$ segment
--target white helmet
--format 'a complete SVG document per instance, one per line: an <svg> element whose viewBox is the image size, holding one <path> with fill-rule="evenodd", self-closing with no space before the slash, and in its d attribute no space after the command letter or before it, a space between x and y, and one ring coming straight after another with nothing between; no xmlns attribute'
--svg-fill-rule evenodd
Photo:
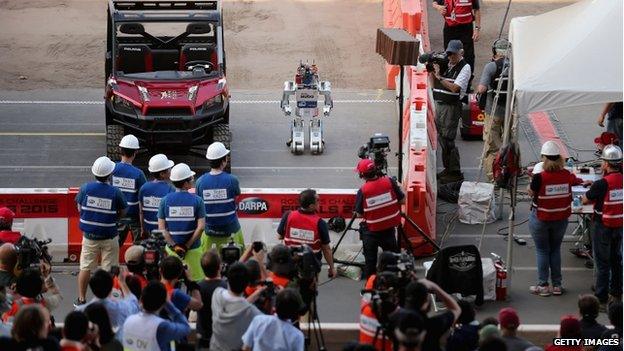
<svg viewBox="0 0 624 351"><path fill-rule="evenodd" d="M536 164L535 164L533 169L532 172L533 175L538 174L542 172L543 172L543 166L544 162L540 162Z"/></svg>
<svg viewBox="0 0 624 351"><path fill-rule="evenodd" d="M561 155L559 145L553 141L550 141L550 140L545 142L542 146L541 151L541 155L550 156L557 156Z"/></svg>
<svg viewBox="0 0 624 351"><path fill-rule="evenodd" d="M602 160L613 163L617 163L622 162L622 155L623 157L622 151L619 146L613 145L611 144L604 147L601 157Z"/></svg>
<svg viewBox="0 0 624 351"><path fill-rule="evenodd" d="M148 171L151 173L155 173L163 171L171 168L174 166L174 162L168 159L166 155L162 154L157 154L153 156L152 156L149 161Z"/></svg>
<svg viewBox="0 0 624 351"><path fill-rule="evenodd" d="M94 176L101 177L107 177L113 172L115 167L115 163L106 156L102 156L95 160L92 166L92 172Z"/></svg>
<svg viewBox="0 0 624 351"><path fill-rule="evenodd" d="M227 149L223 143L219 142L213 142L207 149L206 158L210 160L217 160L229 154L230 150Z"/></svg>
<svg viewBox="0 0 624 351"><path fill-rule="evenodd" d="M140 148L138 139L133 135L129 134L124 136L121 140L119 144L119 148L120 147L128 149L133 149L137 150Z"/></svg>
<svg viewBox="0 0 624 351"><path fill-rule="evenodd" d="M196 173L192 171L188 165L184 163L179 163L173 167L171 171L170 180L175 182L177 181L181 181L189 178L195 175Z"/></svg>

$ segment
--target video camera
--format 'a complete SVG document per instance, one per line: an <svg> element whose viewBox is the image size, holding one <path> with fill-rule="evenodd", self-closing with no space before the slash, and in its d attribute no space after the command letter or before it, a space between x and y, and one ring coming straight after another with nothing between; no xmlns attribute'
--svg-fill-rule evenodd
<svg viewBox="0 0 624 351"><path fill-rule="evenodd" d="M145 272L145 277L149 280L155 279L160 280L159 264L161 259L165 257L165 250L166 242L162 231L157 230L153 230L150 234L148 238L141 241L139 244L145 248L143 255L144 268ZM138 272L144 270L139 266L134 266L131 264L127 267L132 273L143 274L143 272Z"/></svg>
<svg viewBox="0 0 624 351"><path fill-rule="evenodd" d="M260 310L264 313L270 315L273 313L273 308L275 304L275 298L277 294L276 288L274 283L270 280L265 280L257 282L257 286L266 286L266 288L260 295L254 304Z"/></svg>
<svg viewBox="0 0 624 351"><path fill-rule="evenodd" d="M40 240L33 238L29 238L23 234L15 245L15 250L16 248L18 258L17 267L20 270L30 267L39 266L40 262L50 263L52 259L51 255L49 254L47 244L51 243L52 239Z"/></svg>
<svg viewBox="0 0 624 351"><path fill-rule="evenodd" d="M358 151L358 157L362 159L370 158L374 162L377 172L381 175L386 175L388 166L387 161L387 154L390 150L390 141L389 137L381 133L375 133L369 140L368 142L360 147Z"/></svg>
<svg viewBox="0 0 624 351"><path fill-rule="evenodd" d="M382 329L386 336L393 336L392 328L390 326L390 320L389 316L395 311L400 304L400 291L405 289L400 287L398 279L395 273L386 271L378 274L375 280L374 289L365 289L361 290L361 295L370 294L370 306Z"/></svg>
<svg viewBox="0 0 624 351"><path fill-rule="evenodd" d="M396 258L398 262L394 265L387 265L384 270L395 273L399 281L401 287L403 287L409 283L409 279L411 279L415 270L416 265L414 256L404 251L400 253L392 253ZM403 281L407 279L408 280L405 284L401 284L402 280Z"/></svg>
<svg viewBox="0 0 624 351"><path fill-rule="evenodd" d="M222 261L222 271L221 269L222 276L225 276L229 268L229 266L236 262L240 259L241 255L241 248L237 244L231 241L226 245L221 247L220 254Z"/></svg>
<svg viewBox="0 0 624 351"><path fill-rule="evenodd" d="M433 72L434 68L433 64L438 64L440 68L440 74L446 71L448 67L449 61L448 56L446 52L428 52L430 53L425 53L419 56L418 61L425 65L427 72Z"/></svg>

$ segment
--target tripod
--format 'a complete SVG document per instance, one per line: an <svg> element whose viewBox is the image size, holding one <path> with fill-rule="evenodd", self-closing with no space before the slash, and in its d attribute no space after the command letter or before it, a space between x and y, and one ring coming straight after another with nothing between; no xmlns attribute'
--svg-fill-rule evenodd
<svg viewBox="0 0 624 351"><path fill-rule="evenodd" d="M326 351L324 336L321 327L321 323L318 315L317 306L317 298L318 292L314 291L312 301L308 305L308 312L307 334L305 338L305 347L307 351L311 344L312 335L314 335L316 345L319 351Z"/></svg>

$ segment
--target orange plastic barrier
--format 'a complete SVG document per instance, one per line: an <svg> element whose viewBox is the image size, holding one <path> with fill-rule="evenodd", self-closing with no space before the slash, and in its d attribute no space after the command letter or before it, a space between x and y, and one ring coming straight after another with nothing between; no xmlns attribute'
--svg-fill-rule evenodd
<svg viewBox="0 0 624 351"><path fill-rule="evenodd" d="M403 15L401 11L401 7L400 0L383 0L383 28L403 28ZM395 78L399 72L399 66L390 65L386 63L385 65L386 79L386 85L387 89L395 89L396 85L395 82Z"/></svg>

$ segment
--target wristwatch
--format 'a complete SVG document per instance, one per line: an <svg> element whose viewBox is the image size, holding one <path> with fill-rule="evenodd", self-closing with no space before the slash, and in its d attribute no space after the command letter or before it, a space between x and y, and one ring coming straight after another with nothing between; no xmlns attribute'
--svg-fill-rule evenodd
<svg viewBox="0 0 624 351"><path fill-rule="evenodd" d="M481 27L477 25L475 25L475 29L480 30Z"/></svg>

